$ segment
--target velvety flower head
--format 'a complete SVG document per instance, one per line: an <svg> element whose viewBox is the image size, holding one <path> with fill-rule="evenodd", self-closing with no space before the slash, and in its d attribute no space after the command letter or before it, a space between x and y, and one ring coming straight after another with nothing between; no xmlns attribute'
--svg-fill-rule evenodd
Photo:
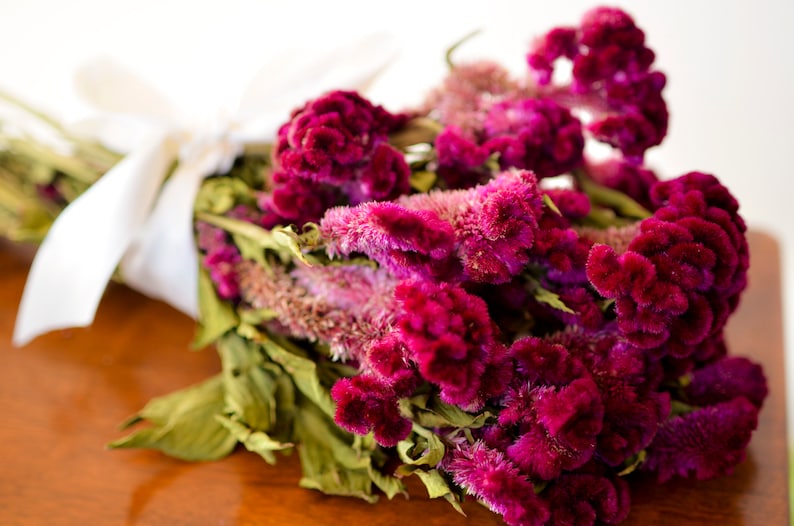
<svg viewBox="0 0 794 526"><path fill-rule="evenodd" d="M700 480L712 478L730 473L736 465L744 459L752 431L756 428L758 420L758 408L742 396L732 400L705 407L684 415L672 418L663 425L648 450L648 454L642 469L657 473L659 481L663 482L676 475L684 477L693 475Z"/></svg>
<svg viewBox="0 0 794 526"><path fill-rule="evenodd" d="M481 61L467 64L457 64L451 70L440 88L431 93L420 111L439 121L444 127L456 127L463 137L473 140L479 139L485 117L490 108L500 101L521 97L521 88L505 68L496 63L488 61Z"/></svg>
<svg viewBox="0 0 794 526"><path fill-rule="evenodd" d="M452 256L455 244L455 233L453 227L431 210L413 210L392 202L368 202L355 207L339 207L328 210L320 223L320 230L326 242L327 251L331 256L363 253L377 262L399 277L419 276L427 278L454 275L458 269Z"/></svg>
<svg viewBox="0 0 794 526"><path fill-rule="evenodd" d="M436 138L434 144L438 161L437 174L445 182L447 187L452 189L467 188L480 183L491 174L482 168L489 156L489 149L479 145L476 141L465 136L457 126L449 126L440 132Z"/></svg>
<svg viewBox="0 0 794 526"><path fill-rule="evenodd" d="M452 476L455 482L469 493L482 501L493 511L501 515L507 525L514 526L540 526L546 524L550 514L547 504L536 495L533 486L513 463L505 457L502 452L489 448L482 443L478 443L455 450L445 468Z"/></svg>
<svg viewBox="0 0 794 526"><path fill-rule="evenodd" d="M662 73L650 69L655 57L653 52L646 46L644 33L625 12L615 8L599 7L588 12L583 18L579 27L554 29L535 43L526 60L539 85L546 86L553 82L553 73L558 59L565 58L572 61L572 85L560 87L555 96L570 106L587 110L595 118L587 128L595 138L613 146L633 161L641 160L645 150L660 143L667 132L668 111L661 93L666 80Z"/></svg>
<svg viewBox="0 0 794 526"><path fill-rule="evenodd" d="M499 162L502 169L514 167L531 170L540 178L553 176L570 171L581 164L584 145L581 123L569 110L550 99L529 98L515 101L511 100L501 102L491 107L484 122L484 136L483 147L492 153L499 153Z"/></svg>
<svg viewBox="0 0 794 526"><path fill-rule="evenodd" d="M351 378L343 378L337 381L331 390L331 395L336 404L335 420L338 425L349 432L364 435L372 431L376 441L386 447L394 446L401 440L405 439L411 431L411 421L401 416L398 406L398 400L391 386L372 376L366 375L358 375Z"/></svg>
<svg viewBox="0 0 794 526"><path fill-rule="evenodd" d="M678 356L687 356L699 344L719 333L730 314L737 306L740 292L744 289L749 258L744 232L746 228L729 193L713 176L694 172L673 181L658 183L652 191L653 200L661 205L652 217L641 222L639 232L623 254L619 255L610 247L596 244L591 250L587 264L587 276L599 293L608 298L614 298L619 327L626 337L634 344L644 348L664 347L666 351Z"/></svg>
<svg viewBox="0 0 794 526"><path fill-rule="evenodd" d="M197 245L202 253L201 264L208 272L219 297L226 300L236 300L240 293L238 279L235 266L242 260L239 250L229 239L225 231L204 222L197 222Z"/></svg>
<svg viewBox="0 0 794 526"><path fill-rule="evenodd" d="M399 302L400 312L396 324L411 360L416 363L423 378L439 387L441 399L448 403L467 407L480 404L483 398L481 390L482 378L495 353L504 352L503 348L496 342L486 304L482 299L466 292L460 287L444 283L436 284L426 281L405 281L395 289L395 299Z"/></svg>
<svg viewBox="0 0 794 526"><path fill-rule="evenodd" d="M591 459L595 450L597 437L601 431L604 409L597 386L580 361L571 356L563 346L530 337L516 341L509 350L518 370L513 387L507 396L498 418L499 425L507 434L518 436L506 449L508 457L530 476L545 480L551 480L559 476L562 471L576 469ZM491 435L492 439L499 436L498 432Z"/></svg>
<svg viewBox="0 0 794 526"><path fill-rule="evenodd" d="M356 203L372 200L389 200L408 192L410 170L402 153L388 144L388 134L403 125L408 118L404 115L394 115L368 101L353 91L334 91L309 102L293 112L291 120L280 128L274 151L274 172L271 177L271 199L261 204L264 210L273 210L286 220L300 223L317 220L327 208L339 202Z"/></svg>
<svg viewBox="0 0 794 526"><path fill-rule="evenodd" d="M684 392L687 403L698 406L711 405L741 397L745 398L756 406L760 408L768 393L766 379L760 366L743 357L725 357L692 372Z"/></svg>
<svg viewBox="0 0 794 526"><path fill-rule="evenodd" d="M550 526L594 526L600 524L618 524L627 518L630 509L629 502L630 498L628 485L623 479L616 477L606 477L595 474L583 473L571 473L560 476L543 493L543 497L548 503L551 511Z"/></svg>
<svg viewBox="0 0 794 526"><path fill-rule="evenodd" d="M432 211L454 228L456 244L455 252L463 267L463 278L474 282L504 283L520 272L529 260L528 250L533 246L537 232L537 218L541 215L542 206L535 176L530 172L518 170L509 170L499 174L488 183L466 190L430 192L402 198L399 202L409 208Z"/></svg>
<svg viewBox="0 0 794 526"><path fill-rule="evenodd" d="M418 277L427 279L500 283L508 281L522 270L529 259L528 250L534 243L541 203L534 176L527 171L508 171L500 174L487 184L466 190L435 191L403 198L396 203L365 203L355 207L340 207L329 210L321 222L320 228L330 255L347 255L357 252L364 253L400 277Z"/></svg>

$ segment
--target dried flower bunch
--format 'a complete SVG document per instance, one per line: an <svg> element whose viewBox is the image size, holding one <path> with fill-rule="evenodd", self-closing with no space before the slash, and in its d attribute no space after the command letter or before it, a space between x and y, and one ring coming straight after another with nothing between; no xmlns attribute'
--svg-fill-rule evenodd
<svg viewBox="0 0 794 526"><path fill-rule="evenodd" d="M554 29L534 42L527 55L527 76L517 79L496 62L456 64L420 108L394 114L350 90L325 93L294 110L268 154L246 153L228 172L205 179L196 202L196 238L201 257L199 346L214 342L222 359L223 371L207 381L152 401L131 421L151 424L112 444L116 447L150 447L186 459L218 459L240 444L272 463L278 450L297 449L304 469L303 487L370 500L405 493L403 478L416 474L431 494L457 505L467 494L481 501L511 525L617 524L628 516L631 472L653 472L661 483L675 476L707 478L728 474L742 460L768 389L759 365L728 354L722 332L746 285L749 254L737 201L715 176L697 172L662 181L642 162L646 150L662 143L669 115L662 94L666 76L653 68L654 55L634 21L619 9L598 8L586 13L579 26ZM51 216L71 197L61 189L72 173L59 167L24 185ZM23 157L3 154L0 187L19 192L25 171L8 169ZM4 234L20 233L20 214L7 210ZM608 146L611 155L595 159L585 147L593 142ZM559 81L554 72L564 60L572 64L571 80ZM77 155L92 161L97 179L108 165Z"/></svg>

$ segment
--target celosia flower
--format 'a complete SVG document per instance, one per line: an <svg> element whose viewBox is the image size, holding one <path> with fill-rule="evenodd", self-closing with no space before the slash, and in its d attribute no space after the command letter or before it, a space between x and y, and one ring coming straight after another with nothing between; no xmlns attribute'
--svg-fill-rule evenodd
<svg viewBox="0 0 794 526"><path fill-rule="evenodd" d="M615 300L620 329L632 343L644 348L663 347L676 356L687 356L697 345L718 334L731 311L736 307L740 293L746 284L748 254L744 222L738 214L735 200L713 176L694 172L673 180L659 183L652 189L652 198L659 206L653 217L640 222L640 231L623 254L619 255L609 246L595 245L590 253L587 265L587 276L599 293Z"/></svg>
<svg viewBox="0 0 794 526"><path fill-rule="evenodd" d="M687 402L697 406L712 405L717 403L731 400L738 397L743 397L760 408L768 393L766 379L760 366L745 358L739 357L726 357L694 371L689 375L688 382L684 391Z"/></svg>
<svg viewBox="0 0 794 526"><path fill-rule="evenodd" d="M499 163L502 169L514 167L531 170L540 178L553 176L570 171L581 164L584 140L580 121L567 109L550 99L539 99L529 98L515 101L509 100L493 105L490 109L483 124L484 148L492 153L499 153Z"/></svg>
<svg viewBox="0 0 794 526"><path fill-rule="evenodd" d="M466 137L457 126L449 126L440 132L434 142L438 163L437 174L445 182L447 187L452 189L467 188L483 182L491 174L482 168L489 156L489 150L471 139Z"/></svg>
<svg viewBox="0 0 794 526"><path fill-rule="evenodd" d="M660 143L667 132L668 111L661 93L666 80L662 73L650 70L655 54L645 46L644 34L626 13L616 8L599 7L587 12L578 28L563 28L555 29L536 42L526 60L540 86L550 85L557 58L567 58L573 62L573 81L571 87L562 87L552 92L556 98L573 108L581 108L591 113L595 120L587 127L594 137L615 147L634 162L641 159L645 150Z"/></svg>
<svg viewBox="0 0 794 526"><path fill-rule="evenodd" d="M496 283L505 282L521 271L529 259L528 249L533 246L541 204L534 177L530 172L506 171L487 184L466 190L438 191L403 198L396 203L366 203L353 208L340 207L329 210L321 222L320 228L329 253L347 255L356 252L364 253L400 277L412 276L437 280L467 280Z"/></svg>
<svg viewBox="0 0 794 526"><path fill-rule="evenodd" d="M201 260L201 265L209 271L210 278L213 282L219 297L226 300L236 300L240 294L236 266L242 259L239 250L230 240L226 232L219 228L210 225L204 222L196 222L197 236L197 246L204 254Z"/></svg>
<svg viewBox="0 0 794 526"><path fill-rule="evenodd" d="M492 323L483 300L466 292L462 288L444 283L436 284L426 281L407 281L400 284L394 292L400 307L400 314L396 323L402 340L406 345L410 359L416 363L423 378L439 387L441 399L451 404L468 407L481 405L483 397L481 390L482 378L493 355L505 351L494 339ZM485 393L485 396L499 393Z"/></svg>
<svg viewBox="0 0 794 526"><path fill-rule="evenodd" d="M502 452L489 448L478 441L475 445L463 447L452 452L452 457L445 469L451 474L455 482L483 502L493 511L501 515L506 523L511 526L539 526L545 524L550 515L547 504L536 495L533 486L512 462L506 458Z"/></svg>
<svg viewBox="0 0 794 526"><path fill-rule="evenodd" d="M543 498L548 502L551 513L550 521L546 524L553 526L593 526L599 524L617 524L625 520L629 512L629 495L628 486L624 480L616 477L607 477L586 473L571 473L560 476L543 492Z"/></svg>
<svg viewBox="0 0 794 526"><path fill-rule="evenodd" d="M372 376L366 375L360 375L350 378L343 378L337 381L331 390L331 395L336 404L335 421L341 427L353 433L364 435L372 431L375 439L382 445L388 447L394 446L401 440L405 439L411 431L411 421L400 415L397 398L391 386Z"/></svg>
<svg viewBox="0 0 794 526"><path fill-rule="evenodd" d="M758 420L758 409L744 397L737 397L732 400L705 407L684 415L672 418L662 426L647 451L648 455L641 469L655 472L662 483L676 475L684 477L693 474L699 481L730 473L736 465L745 458L745 450Z"/></svg>

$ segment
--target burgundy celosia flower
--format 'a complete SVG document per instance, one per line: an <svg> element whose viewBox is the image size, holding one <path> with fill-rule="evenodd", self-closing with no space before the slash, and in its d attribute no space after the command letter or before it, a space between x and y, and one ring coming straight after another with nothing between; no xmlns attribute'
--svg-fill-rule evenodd
<svg viewBox="0 0 794 526"><path fill-rule="evenodd" d="M423 378L439 387L442 400L468 408L482 404L484 396L495 395L499 393L483 393L481 388L482 378L493 355L505 351L494 339L492 323L483 300L466 292L460 287L444 283L436 284L426 281L407 281L400 284L394 292L401 309L396 323L411 360L417 364Z"/></svg>
<svg viewBox="0 0 794 526"><path fill-rule="evenodd" d="M503 170L511 167L531 170L540 178L553 176L570 171L581 164L584 144L584 139L580 122L569 110L550 99L536 99L530 98L516 101L504 101L491 107L485 119L483 132L484 138L483 147L492 153L498 152L500 165Z"/></svg>
<svg viewBox="0 0 794 526"><path fill-rule="evenodd" d="M551 83L555 64L558 58L566 58L572 61L573 82L570 87L563 87L552 94L567 105L584 109L591 113L595 120L587 127L595 138L619 149L626 157L635 161L641 159L645 150L660 143L667 132L668 111L661 93L666 80L662 73L649 70L655 58L653 52L646 46L644 34L627 14L619 9L600 7L587 12L578 28L557 28L536 42L527 57L527 63L541 87Z"/></svg>
<svg viewBox="0 0 794 526"><path fill-rule="evenodd" d="M335 421L341 427L353 433L364 435L372 431L376 441L386 447L394 446L401 440L405 439L411 431L412 423L400 414L398 406L398 399L391 386L372 376L366 375L360 375L350 378L342 378L335 383L331 390L331 395L336 404Z"/></svg>
<svg viewBox="0 0 794 526"><path fill-rule="evenodd" d="M493 511L501 515L506 523L511 526L539 526L545 524L550 514L546 503L536 495L533 485L521 473L518 468L507 459L502 452L489 448L479 442L453 451L451 459L444 469L450 473L457 484L482 501Z"/></svg>
<svg viewBox="0 0 794 526"><path fill-rule="evenodd" d="M768 393L766 379L760 366L745 358L739 357L725 357L692 372L684 392L686 401L690 404L698 406L711 405L730 400L741 396L760 408Z"/></svg>
<svg viewBox="0 0 794 526"><path fill-rule="evenodd" d="M589 473L571 473L560 476L542 493L544 500L548 501L551 514L548 526L593 526L599 524L618 524L628 516L630 498L627 482L617 477L609 478Z"/></svg>
<svg viewBox="0 0 794 526"><path fill-rule="evenodd" d="M576 469L591 459L595 450L597 436L601 432L604 409L597 386L580 361L571 356L563 346L549 343L537 338L524 338L511 345L510 352L518 370L516 385L507 396L504 408L499 413L498 422L503 431L491 431L491 438L503 443L503 433L519 436L505 449L509 458L527 474L545 480L551 480L559 476L562 471Z"/></svg>
<svg viewBox="0 0 794 526"><path fill-rule="evenodd" d="M596 244L591 250L587 265L587 277L601 295L615 299L619 328L631 342L643 348L663 347L675 356L685 356L693 352L697 345L718 334L730 314L737 306L740 293L746 285L746 273L749 261L744 222L738 214L736 202L728 192L713 176L694 172L673 180L659 183L652 189L652 198L659 206L653 217L640 222L639 233L620 256L611 247Z"/></svg>
<svg viewBox="0 0 794 526"><path fill-rule="evenodd" d="M388 144L388 134L403 125L408 118L403 115L393 115L354 92L334 91L311 101L293 112L291 119L280 128L274 151L274 172L271 178L271 199L260 204L267 210L273 210L287 221L300 223L317 220L327 208L341 201L354 204L371 200L389 200L408 192L410 170L402 154Z"/></svg>
<svg viewBox="0 0 794 526"><path fill-rule="evenodd" d="M732 400L705 407L684 415L671 418L660 429L647 451L648 455L641 469L655 472L662 483L676 475L684 477L693 474L697 479L702 480L730 473L736 465L745 458L745 450L758 420L758 409L744 397L737 397Z"/></svg>

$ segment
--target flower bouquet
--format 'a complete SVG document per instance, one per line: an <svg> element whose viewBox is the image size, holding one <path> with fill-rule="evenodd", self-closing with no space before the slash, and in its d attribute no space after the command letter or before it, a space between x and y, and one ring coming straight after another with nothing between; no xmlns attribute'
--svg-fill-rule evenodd
<svg viewBox="0 0 794 526"><path fill-rule="evenodd" d="M216 346L223 369L205 381L151 401L124 426L138 426L111 446L153 448L187 461L220 459L241 445L273 464L279 452L297 450L303 469L302 487L373 501L406 493L404 478L416 475L432 497L444 498L457 508L466 496L479 500L511 525L618 524L628 516L631 472L651 472L662 482L679 475L706 479L727 474L742 460L768 389L759 365L728 354L722 332L745 287L749 254L737 201L716 177L696 171L662 181L643 162L644 153L664 139L668 123L663 74L653 69L654 55L634 21L619 9L598 8L586 13L578 27L558 27L535 41L527 55L528 73L519 79L495 62L455 63L450 52L450 73L419 107L394 114L350 89L319 93L283 120L272 144L248 145L202 180L192 203L192 226L197 253L198 347ZM53 239L63 217L129 160L38 117L60 135L58 147L4 133L0 161L0 233L14 240ZM564 61L572 64L570 79L560 80L557 70ZM166 184L179 179L178 165Z"/></svg>

